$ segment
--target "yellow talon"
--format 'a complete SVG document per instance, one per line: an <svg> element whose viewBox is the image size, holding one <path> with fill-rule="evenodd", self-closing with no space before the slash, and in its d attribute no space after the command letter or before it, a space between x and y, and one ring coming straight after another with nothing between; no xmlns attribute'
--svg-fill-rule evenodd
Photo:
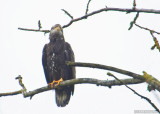
<svg viewBox="0 0 160 114"><path fill-rule="evenodd" d="M63 79L61 77L60 79L56 81L54 79L53 82L52 82L48 84L52 89L54 87L54 83L58 83L56 84L59 85L61 81L62 83Z"/></svg>
<svg viewBox="0 0 160 114"><path fill-rule="evenodd" d="M61 81L62 83L63 79L61 77L57 82L56 80L57 84L58 85L59 85Z"/></svg>

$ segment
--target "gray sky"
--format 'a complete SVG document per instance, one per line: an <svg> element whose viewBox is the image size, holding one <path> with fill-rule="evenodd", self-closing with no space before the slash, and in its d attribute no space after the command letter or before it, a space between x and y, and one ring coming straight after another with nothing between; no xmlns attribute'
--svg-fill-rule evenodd
<svg viewBox="0 0 160 114"><path fill-rule="evenodd" d="M70 18L60 10L64 9L71 13L74 18L79 17L85 14L86 5L88 0L34 0L0 0L0 32L1 30L0 39L0 53L1 51L0 62L1 75L0 84L0 92L7 92L21 89L15 77L22 74L24 84L29 91L46 85L46 83L41 61L42 55L42 51L44 44L48 42L48 34L44 35L41 33L21 31L17 29L18 27L31 28L38 28L38 20L41 20L43 29L50 29L52 25L59 23L62 25L69 23ZM64 34L66 41L70 43L74 51L77 62L85 62L96 63L113 66L140 74L145 71L160 80L159 76L160 72L159 67L160 60L158 50L151 51L150 48L154 43L152 38L149 32L140 29L134 26L131 31L128 31L129 24L133 20L135 13L128 14L120 12L111 12L107 11L90 17L86 20L84 20L74 23L69 27L64 29ZM45 92L34 96L32 100L25 98L21 95L6 97L0 97L0 113L3 114L34 114L55 113L64 114L68 113L73 114L85 114L110 113L115 114L117 113L130 114L134 113L134 110L153 110L153 107L144 100L134 94L124 86L119 86L110 88L86 84L76 85L75 92L68 105L64 108L58 108L56 105L54 91ZM92 0L89 8L89 12L106 7L104 6L113 7L128 8L132 7L132 0L123 0L119 1L115 0ZM146 14L140 13L137 23L143 26L159 31L160 25L160 15L156 14ZM77 72L77 78L95 78L104 80L113 78L106 76L107 71L85 68L76 68ZM135 89L139 93L148 97L158 106L160 105L154 95L160 96L159 92L147 92L147 84L143 84L129 86ZM160 0L137 0L137 8L149 8L159 9ZM119 78L128 78L126 76L114 73ZM156 35L158 39L160 36Z"/></svg>

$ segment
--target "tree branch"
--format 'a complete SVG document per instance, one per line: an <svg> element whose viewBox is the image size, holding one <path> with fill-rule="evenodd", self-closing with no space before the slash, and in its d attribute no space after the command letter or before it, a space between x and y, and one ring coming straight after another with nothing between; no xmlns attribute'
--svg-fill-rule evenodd
<svg viewBox="0 0 160 114"><path fill-rule="evenodd" d="M66 64L70 66L74 66L85 67L95 68L107 70L113 71L118 73L122 74L135 78L142 80L146 79L143 77L143 76L129 71L120 69L115 67L104 65L96 64L92 63L88 63L76 62L67 61Z"/></svg>
<svg viewBox="0 0 160 114"><path fill-rule="evenodd" d="M159 51L160 53L160 46L157 39L153 34L154 33L158 34L159 36L160 32L158 32L154 30L144 27L143 27L139 25L134 22L135 23L131 23L134 24L138 27L145 30L149 31L151 35L153 38L155 44L151 47L151 51L152 50L156 47ZM132 26L133 26L133 25L132 24Z"/></svg>
<svg viewBox="0 0 160 114"><path fill-rule="evenodd" d="M139 17L139 13L138 11L132 22L130 22L130 28L129 26L128 30L132 30L130 29L134 26L132 25L135 24L138 17Z"/></svg>
<svg viewBox="0 0 160 114"><path fill-rule="evenodd" d="M153 38L155 45L154 43L154 47L153 45L151 49L154 49L156 47L159 51L160 53L160 46L156 37L154 36L152 31L150 31L150 33Z"/></svg>
<svg viewBox="0 0 160 114"><path fill-rule="evenodd" d="M42 28L41 21L39 20L38 22L38 26L39 30Z"/></svg>
<svg viewBox="0 0 160 114"><path fill-rule="evenodd" d="M141 75L125 70L120 69L115 67L104 65L96 64L92 63L88 63L76 62L67 61L66 64L70 66L74 66L85 67L95 68L107 70L115 72L129 76L136 79L139 79L146 82L155 89L159 91L160 93L160 81L159 81L155 78L153 76L149 75L145 72L143 72L143 75Z"/></svg>
<svg viewBox="0 0 160 114"><path fill-rule="evenodd" d="M20 90L11 92L1 93L0 92L0 97L4 96L8 96L17 95L22 93L23 89Z"/></svg>
<svg viewBox="0 0 160 114"><path fill-rule="evenodd" d="M22 82L22 80L19 80L19 82L21 86L23 89L18 91L5 93L0 93L0 97L5 96L21 94L23 93L23 95L25 98L28 97L32 98L35 94L37 94L50 90L55 89L59 87L72 85L77 84L94 84L98 86L108 86L110 88L113 86L119 86L124 84L116 80L101 80L90 78L76 78L78 79L73 79L64 81L59 84L61 85L56 85L52 88L49 86L42 87L28 92L24 90L26 90L25 87L24 89L22 85L24 85ZM137 79L122 79L121 81L125 83L126 84L136 84L143 83L144 81Z"/></svg>
<svg viewBox="0 0 160 114"><path fill-rule="evenodd" d="M160 10L148 9L144 9L130 8L113 8L108 7L104 8L94 11L83 16L75 19L73 19L67 24L62 27L65 28L69 26L74 22L85 19L90 16L100 13L106 11L113 11L126 12L128 13L135 12L139 13L137 12L142 13L151 13L160 14Z"/></svg>
<svg viewBox="0 0 160 114"><path fill-rule="evenodd" d="M136 9L136 0L133 0L133 9Z"/></svg>
<svg viewBox="0 0 160 114"><path fill-rule="evenodd" d="M141 26L136 23L134 23L136 26L142 29L153 32L153 33L160 34L160 32L158 32L154 30L144 27Z"/></svg>
<svg viewBox="0 0 160 114"><path fill-rule="evenodd" d="M34 29L22 28L18 27L20 28L17 29L27 31L40 32L49 33L50 31L51 30L46 30Z"/></svg>
<svg viewBox="0 0 160 114"><path fill-rule="evenodd" d="M113 74L109 73L106 74L113 77L116 79L116 80L124 84L127 88L133 92L135 92L133 93L140 97L144 99L150 104L151 104L151 105L156 111L160 113L159 109L158 109L154 103L152 103L152 101L148 98L144 96L143 96L137 92L133 89L128 86L123 82L115 76Z"/></svg>
<svg viewBox="0 0 160 114"><path fill-rule="evenodd" d="M79 21L85 19L86 19L86 18L99 13L106 11L114 11L125 12L129 13L133 12L142 13L151 13L160 14L160 10L148 9L144 9L130 8L111 8L108 7L104 8L94 11L90 13L88 13L83 16L73 19L73 15L72 17L71 14L69 14L66 10L62 9L71 19L71 21L67 24L62 27L63 28L65 28L69 26L73 23L77 21ZM35 29L21 28L20 27L17 29L22 30L29 31L40 32L44 32L45 34L50 32L50 30L45 30ZM90 2L90 0L88 2L88 6ZM87 7L86 12L88 12L87 9L88 9Z"/></svg>
<svg viewBox="0 0 160 114"><path fill-rule="evenodd" d="M89 5L91 1L92 0L88 0L88 1L86 9L85 15L87 15L89 9Z"/></svg>
<svg viewBox="0 0 160 114"><path fill-rule="evenodd" d="M70 13L63 9L60 9L65 12L66 16L67 14L72 20L73 18L73 17Z"/></svg>
<svg viewBox="0 0 160 114"><path fill-rule="evenodd" d="M142 73L144 73L143 76L129 71L124 70L110 66L102 65L98 64L88 63L72 62L68 61L66 64L70 66L74 66L87 67L96 68L113 71L116 72L127 75L133 77L132 79L123 79L121 80L116 77L110 73L108 75L112 76L117 80L101 80L90 78L80 78L68 80L61 82L60 85L54 85L53 87L47 86L36 89L32 91L27 92L27 90L25 86L22 82L22 78L23 77L19 76L15 79L18 79L19 83L22 88L23 89L18 91L5 93L0 93L0 97L3 96L15 95L20 94L22 93L25 98L28 97L32 98L34 95L50 90L58 88L65 86L70 86L70 85L86 83L89 84L94 84L98 86L106 86L110 88L113 86L120 85L124 85L131 90L137 95L146 100L159 112L159 109L152 103L150 99L141 95L134 90L127 86L127 84L135 84L142 83L146 81L149 85L151 90L158 89L156 90L160 91L160 82L155 78L145 72Z"/></svg>

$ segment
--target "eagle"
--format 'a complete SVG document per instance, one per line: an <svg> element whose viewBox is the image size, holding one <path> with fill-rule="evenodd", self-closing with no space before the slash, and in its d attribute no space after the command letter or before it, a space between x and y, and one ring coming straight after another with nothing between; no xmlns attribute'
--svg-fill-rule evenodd
<svg viewBox="0 0 160 114"><path fill-rule="evenodd" d="M56 24L51 28L49 36L49 43L44 45L42 56L42 63L46 80L49 86L54 86L55 83L59 84L61 81L66 80L74 79L76 76L75 67L66 65L66 61L70 61L74 62L75 60L74 54L71 47L69 43L65 42L64 36L63 34L63 30L60 24ZM55 90L55 95L56 103L58 107L65 107L69 102L71 95L73 95L74 91L74 85L72 85L70 86L61 87L56 89Z"/></svg>

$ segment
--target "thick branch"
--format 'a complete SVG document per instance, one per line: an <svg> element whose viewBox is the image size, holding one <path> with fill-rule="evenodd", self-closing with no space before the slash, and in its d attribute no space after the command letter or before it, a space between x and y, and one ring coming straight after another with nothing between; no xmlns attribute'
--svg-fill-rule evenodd
<svg viewBox="0 0 160 114"><path fill-rule="evenodd" d="M48 86L44 87L31 91L28 92L24 94L24 97L29 97L39 93L44 92L49 90L58 88L59 87L72 85L77 84L83 84L81 83L85 84L83 83L90 84L96 84L98 86L109 86L107 87L111 88L111 86L122 85L124 84L116 80L109 80L111 81L105 80L101 80L90 78L78 78L76 79L67 80L62 82L61 82L59 86L57 86L57 85L52 88L51 88ZM143 83L143 81L136 79L123 79L122 82L125 82L127 84L134 84Z"/></svg>
<svg viewBox="0 0 160 114"><path fill-rule="evenodd" d="M69 62L65 63L70 66L74 66L85 67L95 68L107 70L116 72L122 74L129 76L134 78L139 79L143 81L147 81L146 82L157 90L160 91L160 83L156 78L156 82L155 79L155 78L151 76L147 75L147 77L146 79L146 75L140 75L129 71L120 69L115 67L104 65L89 63L74 62L67 61Z"/></svg>
<svg viewBox="0 0 160 114"><path fill-rule="evenodd" d="M116 72L122 74L129 76L134 78L139 79L143 81L147 81L146 82L157 90L160 91L160 83L156 78L156 82L155 79L155 78L151 76L147 75L140 75L132 72L120 69L115 67L103 65L90 63L84 63L76 62L72 62L68 61L66 64L70 66L74 66L85 67L95 68L107 70ZM147 76L147 79L146 77Z"/></svg>
<svg viewBox="0 0 160 114"><path fill-rule="evenodd" d="M107 70L113 71L118 73L122 74L135 78L143 80L145 79L143 76L129 71L120 69L115 67L104 65L90 63L86 63L76 62L72 62L68 61L66 64L70 66L74 66L85 67L95 68Z"/></svg>
<svg viewBox="0 0 160 114"><path fill-rule="evenodd" d="M24 97L31 97L35 95L36 94L44 92L50 90L57 88L61 86L66 86L76 84L84 84L82 83L90 84L94 84L98 86L100 85L101 86L108 86L110 88L113 86L119 86L124 84L116 80L101 80L90 78L78 78L76 79L68 80L61 82L59 86L56 85L52 88L48 86L43 87L36 89L32 91L27 92L25 91L24 93L24 90L17 91L15 94L15 91L13 95L13 92L4 93L0 93L0 97L2 96L15 95L23 93ZM122 79L121 81L125 83L126 84L136 84L143 83L144 81L137 79Z"/></svg>

